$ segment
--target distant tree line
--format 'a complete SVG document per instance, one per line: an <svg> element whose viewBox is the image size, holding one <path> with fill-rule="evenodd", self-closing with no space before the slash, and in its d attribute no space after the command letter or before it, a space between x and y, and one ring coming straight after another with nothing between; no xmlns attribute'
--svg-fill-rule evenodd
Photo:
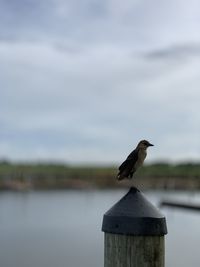
<svg viewBox="0 0 200 267"><path fill-rule="evenodd" d="M54 189L77 188L108 188L128 186L130 185L129 181L125 181L120 183L116 181L115 177L116 177L118 166L72 166L61 163L14 163L7 160L0 160L0 189ZM135 175L135 179L134 183L139 186L146 188L162 188L166 189L170 188L180 189L195 188L200 189L200 163L188 162L175 164L164 162L157 162L152 164L144 165Z"/></svg>

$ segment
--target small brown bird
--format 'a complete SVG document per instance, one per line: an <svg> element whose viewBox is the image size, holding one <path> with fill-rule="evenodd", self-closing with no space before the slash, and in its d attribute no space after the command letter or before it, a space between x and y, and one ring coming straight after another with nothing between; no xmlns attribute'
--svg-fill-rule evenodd
<svg viewBox="0 0 200 267"><path fill-rule="evenodd" d="M143 163L146 157L147 153L147 149L149 146L153 146L153 144L152 144L146 140L141 140L138 144L136 148L131 152L127 158L119 167L119 172L117 176L117 179L120 180L127 178L127 179L131 179L136 171Z"/></svg>

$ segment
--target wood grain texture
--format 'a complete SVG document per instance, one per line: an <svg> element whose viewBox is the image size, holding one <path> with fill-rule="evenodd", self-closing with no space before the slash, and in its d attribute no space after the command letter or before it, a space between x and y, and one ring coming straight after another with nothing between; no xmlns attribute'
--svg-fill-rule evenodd
<svg viewBox="0 0 200 267"><path fill-rule="evenodd" d="M104 267L164 267L164 236L143 236L123 235L119 235L115 234L105 233L104 245Z"/></svg>

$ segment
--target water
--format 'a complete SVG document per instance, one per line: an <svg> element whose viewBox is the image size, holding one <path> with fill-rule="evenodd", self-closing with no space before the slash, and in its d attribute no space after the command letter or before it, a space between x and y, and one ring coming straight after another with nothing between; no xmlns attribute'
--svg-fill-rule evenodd
<svg viewBox="0 0 200 267"><path fill-rule="evenodd" d="M102 216L113 204L123 196L126 191L52 191L48 192L0 192L0 267L95 267L103 267L103 233L101 232ZM200 266L200 256L199 252L200 240L200 213L173 209L175 210L165 208L161 210L165 215L167 219L168 233L166 237L166 267L190 267ZM189 202L196 202L200 203L200 193L152 192L145 192L146 195L156 206L162 198L183 199Z"/></svg>

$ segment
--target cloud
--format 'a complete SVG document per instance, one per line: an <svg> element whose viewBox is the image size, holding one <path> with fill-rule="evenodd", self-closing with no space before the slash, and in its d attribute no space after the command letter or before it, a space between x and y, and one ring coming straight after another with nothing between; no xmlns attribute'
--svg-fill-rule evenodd
<svg viewBox="0 0 200 267"><path fill-rule="evenodd" d="M189 44L183 43L185 44L171 46L169 47L159 49L151 50L151 51L146 53L146 58L150 60L163 60L167 61L171 60L175 62L176 60L180 65L180 61L184 62L182 63L186 62L187 58L194 57L200 57L200 45L199 43L195 43Z"/></svg>
<svg viewBox="0 0 200 267"><path fill-rule="evenodd" d="M13 1L0 1L0 7L1 28L0 35L1 39L14 40L24 40L50 42L56 41L65 42L80 43L80 45L88 45L92 43L116 43L131 46L136 49L145 49L149 47L158 47L177 43L199 41L199 2L195 0L188 2L179 0L162 3L156 0L153 3L139 0L132 1L128 0L122 2L110 0L108 1L89 0L85 1L45 0L35 1Z"/></svg>
<svg viewBox="0 0 200 267"><path fill-rule="evenodd" d="M4 29L0 31L0 80L2 89L0 93L0 123L1 127L0 140L0 157L24 160L39 159L60 159L70 162L121 162L139 140L145 138L156 144L151 151L151 160L165 158L172 160L187 158L198 159L200 150L199 131L199 88L200 80L198 71L200 58L198 35L193 38L197 28L191 14L198 5L196 1L191 1L189 13L186 8L188 4L176 1L177 6L171 1L162 5L159 1L155 1L156 5L149 4L143 1L128 1L116 3L115 1L87 1L83 3L79 1L48 1L44 1L26 3L19 1L18 6L13 2L1 2L1 12ZM181 23L185 17L192 19L184 26L186 30L183 36L179 34ZM193 27L192 33L188 31Z"/></svg>

